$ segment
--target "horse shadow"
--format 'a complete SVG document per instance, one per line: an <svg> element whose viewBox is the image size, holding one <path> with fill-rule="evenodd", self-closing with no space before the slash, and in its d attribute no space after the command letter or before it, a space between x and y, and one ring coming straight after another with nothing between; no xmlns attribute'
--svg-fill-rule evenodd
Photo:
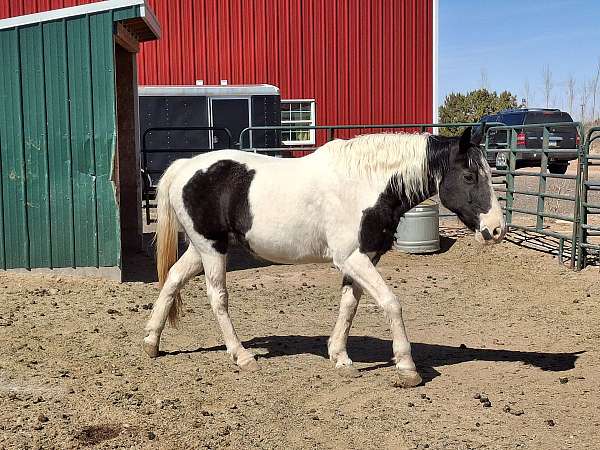
<svg viewBox="0 0 600 450"><path fill-rule="evenodd" d="M536 367L544 371L560 372L573 369L578 358L582 351L559 353L518 351L499 349L476 349L463 346L456 347L446 345L411 342L413 358L425 384L441 375L435 368L473 361L508 362L519 362ZM243 343L246 348L263 349L267 352L256 356L259 360L294 355L311 354L327 359L327 336L274 335L270 336L256 337ZM392 344L390 340L367 336L348 336L348 354L355 363L366 363L371 365L359 368L359 372L367 372L387 367L393 366L391 350ZM225 347L221 345L212 347L163 353L169 355L186 354L202 352L224 351Z"/></svg>

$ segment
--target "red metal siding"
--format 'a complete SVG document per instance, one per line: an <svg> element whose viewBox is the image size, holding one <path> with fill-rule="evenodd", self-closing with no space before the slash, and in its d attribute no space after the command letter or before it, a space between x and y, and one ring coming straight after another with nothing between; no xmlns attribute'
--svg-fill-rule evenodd
<svg viewBox="0 0 600 450"><path fill-rule="evenodd" d="M319 124L430 122L432 118L432 66L433 0L149 0L163 30L162 40L144 44L139 57L139 84L193 84L200 78L207 84L217 84L225 78L231 84L269 83L280 87L282 98L315 98L317 106L317 120ZM92 2L88 0L0 0L0 18Z"/></svg>

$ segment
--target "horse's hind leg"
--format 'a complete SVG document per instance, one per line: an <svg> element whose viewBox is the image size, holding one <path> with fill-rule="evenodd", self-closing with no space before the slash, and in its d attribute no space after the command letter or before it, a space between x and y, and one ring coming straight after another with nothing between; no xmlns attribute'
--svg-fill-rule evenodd
<svg viewBox="0 0 600 450"><path fill-rule="evenodd" d="M342 286L342 295L339 310L339 314L331 336L328 341L328 352L331 361L335 363L336 368L349 367L353 364L348 356L346 347L349 331L358 306L359 301L363 291L361 287L348 276L344 276Z"/></svg>
<svg viewBox="0 0 600 450"><path fill-rule="evenodd" d="M165 325L171 307L178 307L174 303L177 299L180 290L187 281L202 270L202 261L199 254L191 244L182 256L170 269L166 281L152 310L151 316L145 328L146 335L143 341L143 347L145 351L150 357L158 357L160 337Z"/></svg>
<svg viewBox="0 0 600 450"><path fill-rule="evenodd" d="M258 365L252 353L244 348L240 340L237 335L228 312L228 294L226 286L226 254L212 253L202 253L202 259L205 271L207 292L211 306L220 327L227 350L233 360L241 369L248 370L258 370Z"/></svg>

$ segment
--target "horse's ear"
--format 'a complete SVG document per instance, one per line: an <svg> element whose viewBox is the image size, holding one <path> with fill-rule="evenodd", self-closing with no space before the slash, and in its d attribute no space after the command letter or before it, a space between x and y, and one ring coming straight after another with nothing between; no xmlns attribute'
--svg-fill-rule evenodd
<svg viewBox="0 0 600 450"><path fill-rule="evenodd" d="M462 153L466 151L472 146L471 139L472 130L470 126L466 128L465 129L460 138L459 145L459 149Z"/></svg>
<svg viewBox="0 0 600 450"><path fill-rule="evenodd" d="M472 131L471 142L473 145L478 146L481 144L486 128L485 124L481 125L483 126L476 127L474 131Z"/></svg>

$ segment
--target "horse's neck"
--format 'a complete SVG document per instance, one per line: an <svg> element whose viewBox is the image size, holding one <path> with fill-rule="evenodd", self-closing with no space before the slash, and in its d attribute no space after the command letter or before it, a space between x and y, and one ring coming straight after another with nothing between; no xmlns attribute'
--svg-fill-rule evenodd
<svg viewBox="0 0 600 450"><path fill-rule="evenodd" d="M426 183L427 191L427 197L420 201L423 201L439 193L439 185L449 169L450 151L450 147L445 143L441 145L435 142L429 144L427 156L428 160L427 165L427 179Z"/></svg>
<svg viewBox="0 0 600 450"><path fill-rule="evenodd" d="M448 156L443 154L441 158L435 154L435 158L431 158L428 162L427 178L424 181L422 191L407 193L403 187L402 182L397 183L398 190L394 192L395 198L388 196L394 202L396 207L400 207L403 213L411 209L426 200L438 194L439 184L446 173L448 169ZM389 192L389 187L392 183L390 178L385 188ZM397 174L399 175L401 180L401 174Z"/></svg>

